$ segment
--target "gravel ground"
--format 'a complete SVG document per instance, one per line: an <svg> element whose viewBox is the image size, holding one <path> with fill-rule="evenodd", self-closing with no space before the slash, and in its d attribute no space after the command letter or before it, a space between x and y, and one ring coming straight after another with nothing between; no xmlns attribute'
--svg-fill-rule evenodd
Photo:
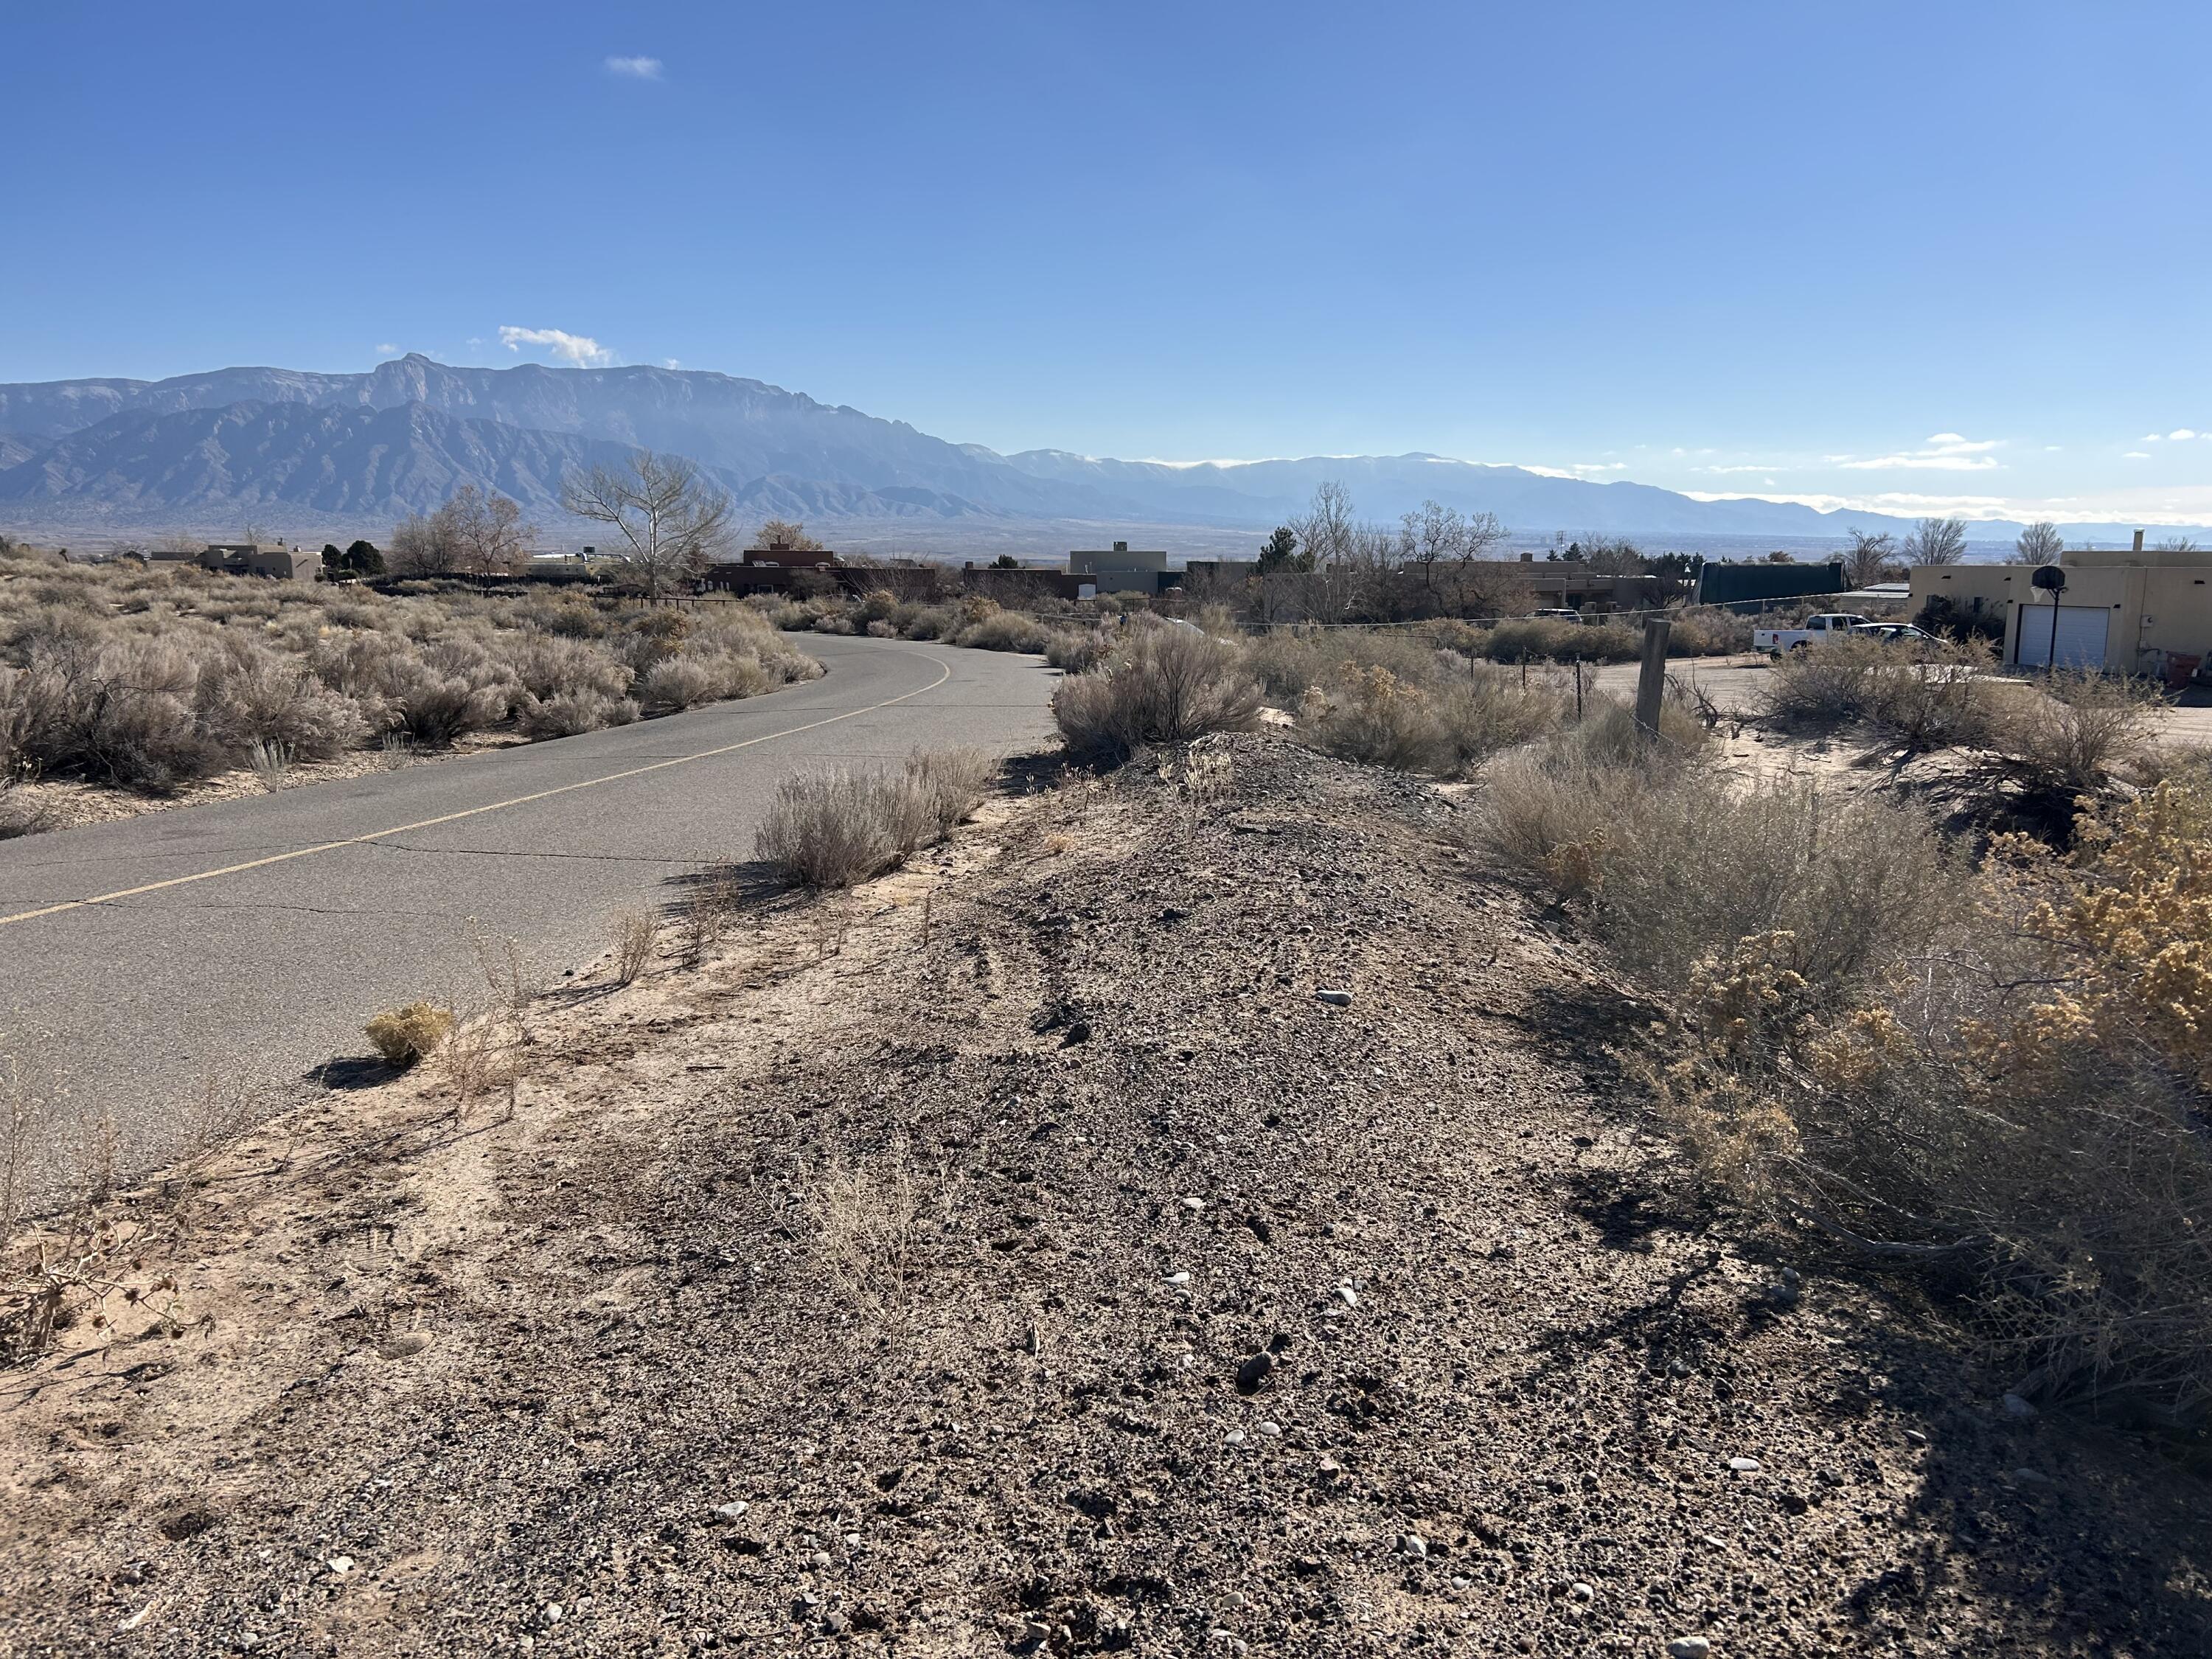
<svg viewBox="0 0 2212 1659"><path fill-rule="evenodd" d="M66 1338L56 1358L8 1376L0 1423L0 1653L673 1654L709 1650L1332 1654L2203 1654L2212 1644L2203 1484L2133 1442L2006 1406L1934 1309L1756 1234L1702 1200L1606 1058L1637 1014L1553 921L1455 850L1437 792L1254 736L1003 803L934 859L841 901L763 902L705 966L541 1001L514 1102L453 1106L451 1079L421 1074L336 1099L270 1127L185 1190L185 1337Z"/></svg>

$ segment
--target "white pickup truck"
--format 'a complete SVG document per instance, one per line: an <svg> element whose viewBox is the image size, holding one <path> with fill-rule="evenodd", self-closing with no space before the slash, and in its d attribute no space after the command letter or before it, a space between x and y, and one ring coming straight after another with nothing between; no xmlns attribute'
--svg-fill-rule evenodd
<svg viewBox="0 0 2212 1659"><path fill-rule="evenodd" d="M1817 641L1846 634L1856 629L1869 625L1871 619L1855 613L1823 613L1808 617L1802 625L1796 628L1753 629L1753 649L1778 656L1789 651L1806 648Z"/></svg>

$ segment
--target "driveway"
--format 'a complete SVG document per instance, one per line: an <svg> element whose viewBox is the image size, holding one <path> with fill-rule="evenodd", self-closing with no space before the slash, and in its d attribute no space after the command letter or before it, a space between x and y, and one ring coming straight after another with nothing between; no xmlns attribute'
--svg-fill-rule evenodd
<svg viewBox="0 0 2212 1659"><path fill-rule="evenodd" d="M605 946L615 913L667 900L672 880L750 856L754 830L780 783L794 771L836 762L896 761L915 748L968 744L1006 755L1036 749L1049 738L1048 697L1057 678L1034 659L900 641L806 635L802 644L830 670L822 680L650 722L424 766L0 843L0 1056L11 1056L33 1088L82 1117L112 1109L127 1169L148 1169L177 1146L187 1107L210 1086L264 1091L270 1110L291 1103L333 1060L363 1054L362 1022L377 1011L421 998L466 1000L483 993L473 939L515 939L540 983L589 963Z"/></svg>

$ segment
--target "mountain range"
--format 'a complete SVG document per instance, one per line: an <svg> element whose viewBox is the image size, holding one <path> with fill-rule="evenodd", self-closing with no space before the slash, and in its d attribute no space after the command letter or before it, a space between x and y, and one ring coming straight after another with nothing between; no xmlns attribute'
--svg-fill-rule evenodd
<svg viewBox="0 0 2212 1659"><path fill-rule="evenodd" d="M591 533L558 509L564 473L648 448L688 455L736 499L742 515L807 519L854 544L1067 546L1069 535L1186 531L1189 551L1243 541L1297 513L1323 479L1344 482L1363 515L1390 519L1431 499L1466 512L1495 512L1524 544L1558 533L1640 536L1717 551L1742 538L1815 545L1851 527L1903 532L1905 520L1748 499L1708 501L1629 481L1603 483L1420 454L1177 465L1094 459L1046 449L1004 455L754 380L713 373L654 368L458 368L412 354L357 374L234 368L151 382L110 378L0 386L0 523L29 531L129 536L161 530L234 531L244 521L291 535L377 535L402 516L434 508L464 483L514 496L553 541L581 542ZM2009 540L2020 526L1991 521L1971 527L1975 539ZM2123 532L2102 526L2068 528L2102 538Z"/></svg>

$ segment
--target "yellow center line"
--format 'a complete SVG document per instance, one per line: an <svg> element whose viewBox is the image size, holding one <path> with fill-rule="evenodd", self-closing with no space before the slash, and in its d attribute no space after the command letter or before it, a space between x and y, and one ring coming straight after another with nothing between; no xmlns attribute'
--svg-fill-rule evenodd
<svg viewBox="0 0 2212 1659"><path fill-rule="evenodd" d="M0 927L82 908L100 905L194 883L240 873L295 860L373 842L384 837L410 833L734 752L777 738L800 733L887 708L935 689L950 678L950 665L939 661L938 678L927 685L869 706L738 742L405 824L82 899L76 899L0 917Z"/></svg>

